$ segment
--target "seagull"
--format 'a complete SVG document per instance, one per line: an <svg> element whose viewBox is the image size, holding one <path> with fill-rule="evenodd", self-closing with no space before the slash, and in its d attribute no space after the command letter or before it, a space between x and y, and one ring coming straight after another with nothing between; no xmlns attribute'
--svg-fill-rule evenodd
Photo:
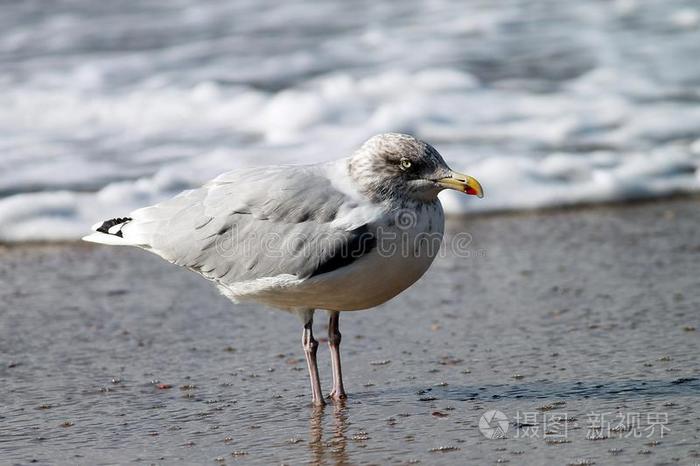
<svg viewBox="0 0 700 466"><path fill-rule="evenodd" d="M408 134L387 133L372 137L349 157L319 164L273 166L238 169L223 174L196 189L187 190L164 202L136 210L126 216L97 223L83 240L102 244L134 246L154 253L166 260L195 272L214 283L224 296L235 302L254 302L296 314L303 324L302 343L310 379L313 405L324 405L316 357L318 344L313 335L313 318L316 310L326 310L329 316L328 341L330 349L333 383L329 398L335 401L347 398L341 371L339 312L369 309L388 301L409 287L425 273L437 255L444 231L444 213L437 194L447 188L483 198L483 189L476 179L451 170L434 147Z"/></svg>

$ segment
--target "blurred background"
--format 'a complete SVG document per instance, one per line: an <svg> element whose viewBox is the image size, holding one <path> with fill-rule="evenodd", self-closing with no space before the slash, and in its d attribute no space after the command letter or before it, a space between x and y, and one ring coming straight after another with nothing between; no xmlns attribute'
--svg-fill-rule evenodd
<svg viewBox="0 0 700 466"><path fill-rule="evenodd" d="M448 214L479 210L523 209L662 196L700 190L700 9L696 0L448 0L385 2L366 1L176 0L53 0L0 1L0 241L79 239L92 223L163 199L230 169L249 165L316 162L346 156L370 135L388 131L410 132L434 144L454 168L477 177L486 189L485 201L462 203L467 199L444 198Z"/></svg>

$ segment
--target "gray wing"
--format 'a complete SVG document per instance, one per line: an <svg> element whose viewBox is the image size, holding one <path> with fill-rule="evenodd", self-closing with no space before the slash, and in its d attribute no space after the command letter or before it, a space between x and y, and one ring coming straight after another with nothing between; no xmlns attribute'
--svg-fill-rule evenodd
<svg viewBox="0 0 700 466"><path fill-rule="evenodd" d="M333 187L329 179L315 166L288 166L238 170L224 175L198 189L189 191L161 204L134 212L132 221L123 230L124 235L174 263L194 270L208 278L225 284L284 274L305 278L331 271L348 264L365 254L377 245L371 225L363 224L348 231L332 226L342 207L353 203L347 196Z"/></svg>

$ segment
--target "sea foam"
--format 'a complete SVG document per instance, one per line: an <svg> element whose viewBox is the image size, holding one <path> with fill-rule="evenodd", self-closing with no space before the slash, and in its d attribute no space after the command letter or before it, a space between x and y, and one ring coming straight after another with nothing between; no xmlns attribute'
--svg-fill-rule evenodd
<svg viewBox="0 0 700 466"><path fill-rule="evenodd" d="M479 178L487 194L483 201L446 192L442 197L448 215L648 198L700 191L700 78L698 12L691 1L647 2L616 2L611 10L598 1L564 2L542 8L515 1L479 7L456 1L430 2L407 1L390 8L378 6L359 18L347 2L330 2L312 12L302 4L252 1L163 2L150 9L135 1L108 8L88 8L89 2L60 3L50 7L6 5L0 23L0 61L6 71L0 77L0 241L72 239L81 237L96 220L122 215L200 184L227 170L254 165L319 162L347 156L368 137L386 131L410 132L434 144L453 168Z"/></svg>

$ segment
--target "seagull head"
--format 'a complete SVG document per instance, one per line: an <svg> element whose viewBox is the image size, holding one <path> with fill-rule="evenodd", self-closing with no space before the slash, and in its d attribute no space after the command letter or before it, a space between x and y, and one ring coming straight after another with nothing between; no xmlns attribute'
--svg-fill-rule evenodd
<svg viewBox="0 0 700 466"><path fill-rule="evenodd" d="M427 143L409 135L396 133L385 133L373 137L366 141L349 160L349 170L353 179L367 195L377 200L396 198L407 198L424 202L435 201L439 192L445 189L451 189L483 198L483 189L477 180L467 175L456 172L450 169L438 151Z"/></svg>

